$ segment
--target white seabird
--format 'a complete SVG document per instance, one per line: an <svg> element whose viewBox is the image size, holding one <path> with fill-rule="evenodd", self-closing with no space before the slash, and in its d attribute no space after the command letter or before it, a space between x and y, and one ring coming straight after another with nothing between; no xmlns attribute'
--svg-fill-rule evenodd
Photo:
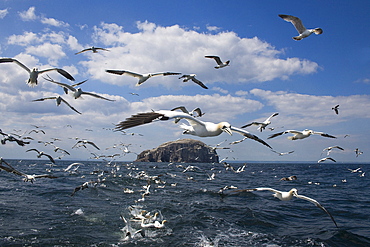
<svg viewBox="0 0 370 247"><path fill-rule="evenodd" d="M142 219L141 223L141 227L146 228L163 228L165 223L167 222L167 220L163 220L160 222L157 220L153 221L155 222L145 223L145 221L144 223L145 219Z"/></svg>
<svg viewBox="0 0 370 247"><path fill-rule="evenodd" d="M83 145L86 149L86 144L92 145L94 147L99 150L101 149L94 143L94 142L86 140L80 140L76 142L76 143L72 148L72 149L75 148L79 143L82 147Z"/></svg>
<svg viewBox="0 0 370 247"><path fill-rule="evenodd" d="M257 129L258 131L259 129L261 133L270 123L271 125L271 118L276 116L280 114L276 112L277 113L274 113L270 116L264 121L262 122L253 122L245 125L240 128L244 128L252 125L259 126Z"/></svg>
<svg viewBox="0 0 370 247"><path fill-rule="evenodd" d="M179 75L182 73L170 72L163 72L153 73L141 74L128 71L120 70L106 70L106 72L115 74L120 75L127 75L138 78L139 80L136 85L136 86L140 86L143 83L150 78L154 76L159 76L159 75L163 76L174 75Z"/></svg>
<svg viewBox="0 0 370 247"><path fill-rule="evenodd" d="M106 98L94 93L82 91L82 89L80 88L76 88L73 86L81 84L86 81L84 81L78 84L72 85L64 84L66 83L57 82L52 79L44 78L46 80L56 84L60 86L73 92L73 96L75 99L79 98L82 94L91 96L109 101L116 101Z"/></svg>
<svg viewBox="0 0 370 247"><path fill-rule="evenodd" d="M183 119L187 120L190 125L182 124L180 127L184 129L183 134L189 134L201 137L208 137L217 136L224 132L229 133L227 134L232 135L232 132L236 132L246 137L257 141L270 148L270 145L261 139L247 131L231 126L230 123L226 122L215 123L211 122L204 122L186 113L176 111L161 110L157 111L143 113L139 113L130 117L116 125L115 130L120 131L133 127L141 125L152 122L156 120Z"/></svg>
<svg viewBox="0 0 370 247"><path fill-rule="evenodd" d="M1 58L0 61L0 63L13 62L14 62L24 69L28 72L30 77L29 78L27 82L28 85L32 87L37 85L38 83L37 78L38 80L38 75L43 73L55 70L66 78L72 81L76 80L66 71L62 69L58 68L54 68L42 70L40 71L36 68L34 68L31 70L26 66L17 60L12 58Z"/></svg>
<svg viewBox="0 0 370 247"><path fill-rule="evenodd" d="M179 79L183 79L183 82L187 82L187 81L191 80L200 86L205 89L208 89L208 87L200 81L199 80L195 78L196 74L192 74L188 75L183 75L180 77L179 78Z"/></svg>
<svg viewBox="0 0 370 247"><path fill-rule="evenodd" d="M322 32L324 31L320 28L309 29L305 28L305 27L302 22L299 18L294 16L288 15L279 14L279 18L280 17L286 21L292 23L298 32L299 34L298 36L292 37L294 40L301 40L309 36L313 33L314 33L317 35L324 33Z"/></svg>
<svg viewBox="0 0 370 247"><path fill-rule="evenodd" d="M288 139L292 140L303 139L308 137L313 134L317 134L322 136L325 137L332 138L336 138L336 137L322 132L318 132L311 130L306 129L302 131L292 130L286 130L282 132L276 133L272 135L271 135L267 138L270 139L287 133L291 133L295 135L291 136L289 136Z"/></svg>
<svg viewBox="0 0 370 247"><path fill-rule="evenodd" d="M330 153L334 148L344 151L344 150L342 147L338 146L331 146L326 148L325 149L324 147L323 152L327 151L327 155L328 157Z"/></svg>
<svg viewBox="0 0 370 247"><path fill-rule="evenodd" d="M219 69L224 67L229 66L230 60L226 61L227 62L222 62L219 56L205 56L206 58L210 58L215 60L217 64L218 65L213 68Z"/></svg>
<svg viewBox="0 0 370 247"><path fill-rule="evenodd" d="M36 179L37 178L56 178L58 177L48 174L44 174L38 175L32 174L34 175L26 174L17 170L0 157L0 168L10 173L12 173L24 177L23 181L25 182L29 182L33 183ZM8 166L5 166L1 165L3 163L7 165Z"/></svg>
<svg viewBox="0 0 370 247"><path fill-rule="evenodd" d="M56 101L57 106L59 106L61 103L62 102L64 103L73 110L79 114L81 114L80 112L73 107L65 100L59 95L57 96L47 97L34 100L32 101L44 101L50 99L55 99Z"/></svg>
<svg viewBox="0 0 370 247"><path fill-rule="evenodd" d="M43 152L44 151L40 151L38 150L33 148L33 149L26 150L26 152L33 151L37 152L38 153L37 158L41 158L41 156L46 156L51 162L55 164L55 162L52 156Z"/></svg>
<svg viewBox="0 0 370 247"><path fill-rule="evenodd" d="M332 160L330 161L336 162L336 160L330 157L327 157L323 158L317 161L317 163L319 163L323 162L327 160Z"/></svg>
<svg viewBox="0 0 370 247"><path fill-rule="evenodd" d="M109 51L108 49L97 47L92 46L91 48L87 48L82 50L79 52L75 53L75 55L88 51L90 51L90 49L93 53L97 53L99 49L100 50Z"/></svg>
<svg viewBox="0 0 370 247"><path fill-rule="evenodd" d="M287 192L283 192L272 188L253 188L255 189L251 189L237 190L233 192L244 192L263 191L269 191L274 192L273 196L283 201L288 201L292 199L294 197L293 196L298 198L306 200L314 204L328 214L334 223L336 227L338 227L332 215L317 201L311 198L305 196L299 195L298 194L298 190L294 188Z"/></svg>

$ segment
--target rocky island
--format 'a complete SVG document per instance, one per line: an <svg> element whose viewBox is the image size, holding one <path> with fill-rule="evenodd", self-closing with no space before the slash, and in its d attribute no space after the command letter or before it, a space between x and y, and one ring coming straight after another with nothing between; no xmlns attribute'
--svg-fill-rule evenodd
<svg viewBox="0 0 370 247"><path fill-rule="evenodd" d="M219 162L219 158L214 148L210 147L204 143L200 141L191 139L183 139L174 141L167 142L162 144L156 148L150 150L146 150L140 153L135 161L136 162L175 162L198 163L208 163Z"/></svg>

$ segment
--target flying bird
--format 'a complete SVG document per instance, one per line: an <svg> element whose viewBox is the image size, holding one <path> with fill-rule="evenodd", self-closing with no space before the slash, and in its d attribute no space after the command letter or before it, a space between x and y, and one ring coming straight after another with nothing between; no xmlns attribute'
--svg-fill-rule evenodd
<svg viewBox="0 0 370 247"><path fill-rule="evenodd" d="M202 83L202 82L195 78L196 74L192 74L188 75L183 75L180 77L179 78L179 79L183 79L183 82L187 82L187 81L191 80L200 86L205 89L207 89L209 88Z"/></svg>
<svg viewBox="0 0 370 247"><path fill-rule="evenodd" d="M356 155L356 157L357 157L362 154L363 154L363 152L357 148L354 150L354 151Z"/></svg>
<svg viewBox="0 0 370 247"><path fill-rule="evenodd" d="M226 61L227 62L222 62L219 56L205 56L206 58L210 58L215 60L217 64L218 65L213 68L219 69L224 67L229 66L230 60Z"/></svg>
<svg viewBox="0 0 370 247"><path fill-rule="evenodd" d="M286 21L292 23L298 32L299 34L298 36L292 37L294 40L302 40L302 39L307 37L314 33L317 35L324 33L322 32L324 31L320 28L308 29L306 29L302 22L299 18L294 16L288 15L279 14L279 18L280 17Z"/></svg>
<svg viewBox="0 0 370 247"><path fill-rule="evenodd" d="M25 146L26 144L30 144L30 142L24 141L15 137L12 135L5 133L0 129L0 134L4 136L3 140L2 138L1 140L1 144L5 145L7 141L11 142L15 142L20 146Z"/></svg>
<svg viewBox="0 0 370 247"><path fill-rule="evenodd" d="M73 96L75 99L79 98L82 94L91 96L102 99L109 101L116 101L114 100L113 100L106 98L94 93L82 91L82 89L80 88L76 88L72 85L64 84L66 83L57 82L52 79L48 78L44 78L44 79L56 84L73 92Z"/></svg>
<svg viewBox="0 0 370 247"><path fill-rule="evenodd" d="M323 152L327 151L327 155L328 157L330 153L334 148L344 151L344 150L342 147L338 146L331 146L326 148L325 149L324 147Z"/></svg>
<svg viewBox="0 0 370 247"><path fill-rule="evenodd" d="M182 124L180 127L184 130L182 134L188 134L197 136L202 137L206 137L217 136L224 132L229 133L227 134L232 135L232 132L236 132L246 137L257 141L270 148L270 145L258 137L244 130L231 126L230 123L226 122L215 123L211 122L204 122L186 113L176 111L161 110L157 111L143 113L139 113L130 117L116 125L115 131L122 131L126 129L152 122L158 120L181 119L185 119L191 125Z"/></svg>
<svg viewBox="0 0 370 247"><path fill-rule="evenodd" d="M86 144L92 145L94 147L99 150L101 149L94 143L94 142L86 140L80 140L76 142L76 143L72 148L72 149L78 145L79 144L80 144L86 148Z"/></svg>
<svg viewBox="0 0 370 247"><path fill-rule="evenodd" d="M140 74L128 71L120 70L106 70L106 72L119 75L128 75L139 79L139 80L136 85L136 86L140 86L143 83L150 78L154 76L159 76L159 75L163 76L174 75L179 75L182 73L170 72L160 72L156 73Z"/></svg>
<svg viewBox="0 0 370 247"><path fill-rule="evenodd" d="M278 152L274 150L270 150L273 152L279 155L280 156L286 155L290 154L294 152L294 149L293 151L285 152Z"/></svg>
<svg viewBox="0 0 370 247"><path fill-rule="evenodd" d="M261 122L253 122L245 125L240 128L244 128L252 125L259 126L257 129L258 131L259 129L261 133L270 123L271 125L271 118L276 116L280 114L278 113L273 113L272 115L268 117L265 121Z"/></svg>
<svg viewBox="0 0 370 247"><path fill-rule="evenodd" d="M271 135L267 138L270 139L287 133L291 133L295 135L291 136L289 136L288 139L293 140L303 139L308 137L313 134L317 134L322 136L325 137L332 138L336 138L336 137L322 132L318 132L311 130L306 129L302 131L292 130L288 130Z"/></svg>
<svg viewBox="0 0 370 247"><path fill-rule="evenodd" d="M29 78L27 82L28 85L32 87L36 86L38 83L37 78L38 80L38 75L43 73L55 70L66 78L72 81L76 80L65 70L59 68L55 68L47 69L39 71L37 68L30 69L26 66L17 60L12 58L1 58L0 60L0 64L1 63L13 62L17 64L28 72L30 77Z"/></svg>
<svg viewBox="0 0 370 247"><path fill-rule="evenodd" d="M299 195L298 194L298 190L294 188L287 192L284 192L276 190L272 188L255 188L253 189L236 190L233 192L244 192L263 191L269 191L274 192L273 196L283 201L288 201L292 199L294 197L293 196L298 198L306 200L314 204L330 216L336 227L338 227L332 215L317 201L311 198L305 196Z"/></svg>
<svg viewBox="0 0 370 247"><path fill-rule="evenodd" d="M55 162L52 156L43 152L44 151L40 151L36 149L30 149L25 152L34 151L38 153L37 158L41 158L41 156L46 156L51 162L55 164Z"/></svg>
<svg viewBox="0 0 370 247"><path fill-rule="evenodd" d="M338 114L339 114L339 105L334 106L336 107L332 107L332 111L333 109L335 113Z"/></svg>
<svg viewBox="0 0 370 247"><path fill-rule="evenodd" d="M73 107L65 100L59 95L57 96L47 97L34 100L32 101L44 101L50 99L55 99L56 101L57 106L59 106L61 103L62 102L64 103L73 110L79 114L81 114L80 112Z"/></svg>
<svg viewBox="0 0 370 247"><path fill-rule="evenodd" d="M2 169L5 171L24 177L23 181L25 182L29 182L33 183L36 179L37 178L56 178L58 177L49 174L45 174L37 175L33 174L33 175L26 174L17 170L4 160L1 157L0 159L0 169ZM8 166L4 166L2 165L3 163Z"/></svg>
<svg viewBox="0 0 370 247"><path fill-rule="evenodd" d="M97 47L92 46L91 48L87 48L82 50L79 52L75 53L75 55L88 51L93 51L91 52L96 53L99 51L97 50L109 51L108 49Z"/></svg>
<svg viewBox="0 0 370 247"><path fill-rule="evenodd" d="M330 161L336 162L336 160L330 157L326 157L324 158L323 158L317 161L319 162L316 163L319 163L323 162L327 160L332 160Z"/></svg>

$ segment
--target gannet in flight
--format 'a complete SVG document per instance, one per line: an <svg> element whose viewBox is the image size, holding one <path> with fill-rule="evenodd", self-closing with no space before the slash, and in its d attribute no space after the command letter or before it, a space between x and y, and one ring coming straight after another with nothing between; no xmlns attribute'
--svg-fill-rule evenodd
<svg viewBox="0 0 370 247"><path fill-rule="evenodd" d="M271 125L271 118L276 116L280 113L273 113L272 115L267 118L264 122L253 122L243 126L240 128L244 128L252 125L259 126L257 129L258 131L259 129L261 133L270 123Z"/></svg>
<svg viewBox="0 0 370 247"><path fill-rule="evenodd" d="M330 161L336 162L336 160L330 157L326 157L324 158L323 158L317 161L319 162L316 163L319 163L323 162L327 160L332 160Z"/></svg>
<svg viewBox="0 0 370 247"><path fill-rule="evenodd" d="M55 164L55 162L52 156L43 152L44 151L40 151L38 150L33 148L33 149L26 150L26 152L32 151L36 151L38 153L37 158L41 158L41 156L46 156L51 162Z"/></svg>
<svg viewBox="0 0 370 247"><path fill-rule="evenodd" d="M82 50L82 51L75 53L75 55L88 51L90 51L90 49L93 53L97 53L99 49L100 50L109 51L108 49L97 47L92 46L91 48L87 48Z"/></svg>
<svg viewBox="0 0 370 247"><path fill-rule="evenodd" d="M42 98L34 100L32 101L42 101L50 99L55 99L56 101L57 106L59 106L61 103L62 102L64 103L73 110L79 114L81 114L80 112L73 107L65 100L59 95L58 96L54 96L50 97Z"/></svg>
<svg viewBox="0 0 370 247"><path fill-rule="evenodd" d="M344 149L342 147L338 146L329 146L331 147L324 148L322 152L328 151L327 152L327 156L329 156L331 151L335 148L339 149L340 150L344 151Z"/></svg>
<svg viewBox="0 0 370 247"><path fill-rule="evenodd" d="M187 82L187 81L191 80L200 86L205 89L207 89L209 88L202 83L202 82L195 78L196 74L192 74L188 75L183 75L180 77L179 78L179 79L183 79L183 82Z"/></svg>
<svg viewBox="0 0 370 247"><path fill-rule="evenodd" d="M317 34L318 35L323 33L323 31L321 28L307 29L305 27L302 22L299 18L294 16L288 15L279 14L279 18L280 17L286 21L292 23L298 32L299 34L299 36L291 37L295 40L301 40L309 36L313 33Z"/></svg>
<svg viewBox="0 0 370 247"><path fill-rule="evenodd" d="M106 98L94 93L82 91L82 89L80 88L76 88L73 86L78 85L78 84L72 85L64 84L66 83L57 82L52 79L45 78L43 79L47 80L73 92L73 96L75 99L79 98L82 94L89 95L98 98L110 101L116 101L114 100L113 100ZM84 81L80 83L79 84L80 84L84 82L86 81Z"/></svg>
<svg viewBox="0 0 370 247"><path fill-rule="evenodd" d="M10 173L12 173L24 177L23 181L25 182L29 182L33 183L36 179L37 178L56 178L58 177L48 174L37 175L33 174L33 175L26 174L17 170L0 157L0 170L1 169ZM3 163L7 165L8 166L5 166L1 165Z"/></svg>
<svg viewBox="0 0 370 247"><path fill-rule="evenodd" d="M334 110L336 114L339 114L339 104L334 107L332 107L332 110Z"/></svg>
<svg viewBox="0 0 370 247"><path fill-rule="evenodd" d="M144 113L139 113L130 117L116 125L115 130L120 131L137 126L152 122L156 120L183 119L187 120L190 125L182 124L180 127L184 129L183 134L189 134L201 137L206 137L217 136L224 132L229 133L227 134L232 135L232 132L236 132L248 138L252 139L261 143L271 148L270 145L261 139L247 131L231 126L230 123L226 122L215 123L211 122L204 122L186 113L175 111L164 110L155 111Z"/></svg>
<svg viewBox="0 0 370 247"><path fill-rule="evenodd" d="M334 223L336 227L338 227L332 215L317 201L311 198L305 196L299 195L298 194L298 190L294 188L287 192L284 192L276 190L272 188L256 188L252 189L236 190L233 192L244 192L263 191L269 191L274 192L273 196L283 201L288 201L292 199L294 197L293 196L298 198L306 200L314 204L328 214Z"/></svg>
<svg viewBox="0 0 370 247"><path fill-rule="evenodd" d="M47 69L39 71L36 67L31 70L26 66L17 60L12 58L1 58L0 61L0 63L13 62L14 62L24 69L28 72L30 77L29 78L27 82L28 85L32 87L36 86L38 83L37 78L38 80L38 75L43 73L55 70L66 78L72 81L76 80L66 71L62 69L56 68Z"/></svg>
<svg viewBox="0 0 370 247"><path fill-rule="evenodd" d="M94 147L99 150L101 149L94 143L94 142L86 140L80 140L76 142L76 143L72 148L72 149L74 148L79 144L81 144L82 147L83 145L86 149L86 144L92 145Z"/></svg>
<svg viewBox="0 0 370 247"><path fill-rule="evenodd" d="M230 60L226 61L227 62L222 62L220 58L221 57L215 56L205 56L206 58L210 58L215 60L217 64L218 65L213 68L219 69L224 67L229 66Z"/></svg>
<svg viewBox="0 0 370 247"><path fill-rule="evenodd" d="M336 138L336 137L322 132L318 132L311 130L306 129L302 131L292 130L288 130L271 135L267 138L270 139L287 133L291 133L295 135L291 136L289 136L288 139L292 140L303 139L308 137L313 134L317 134L323 136L323 137Z"/></svg>
<svg viewBox="0 0 370 247"><path fill-rule="evenodd" d="M136 86L140 86L143 83L150 78L154 76L158 76L160 75L164 76L173 75L179 75L182 73L170 72L160 72L156 73L140 74L128 71L120 70L106 70L106 72L115 74L119 75L123 75L123 74L138 78L139 80L136 85Z"/></svg>

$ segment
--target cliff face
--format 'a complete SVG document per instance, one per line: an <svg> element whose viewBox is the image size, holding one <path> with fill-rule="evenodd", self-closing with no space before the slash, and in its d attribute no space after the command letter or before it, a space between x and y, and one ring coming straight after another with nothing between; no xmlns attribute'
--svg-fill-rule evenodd
<svg viewBox="0 0 370 247"><path fill-rule="evenodd" d="M208 146L204 143L200 141L191 139L180 139L182 140L173 141L162 144L156 148L150 150L146 150L140 153L137 157L136 162L175 162L198 163L206 163L219 162L218 156L215 150Z"/></svg>

